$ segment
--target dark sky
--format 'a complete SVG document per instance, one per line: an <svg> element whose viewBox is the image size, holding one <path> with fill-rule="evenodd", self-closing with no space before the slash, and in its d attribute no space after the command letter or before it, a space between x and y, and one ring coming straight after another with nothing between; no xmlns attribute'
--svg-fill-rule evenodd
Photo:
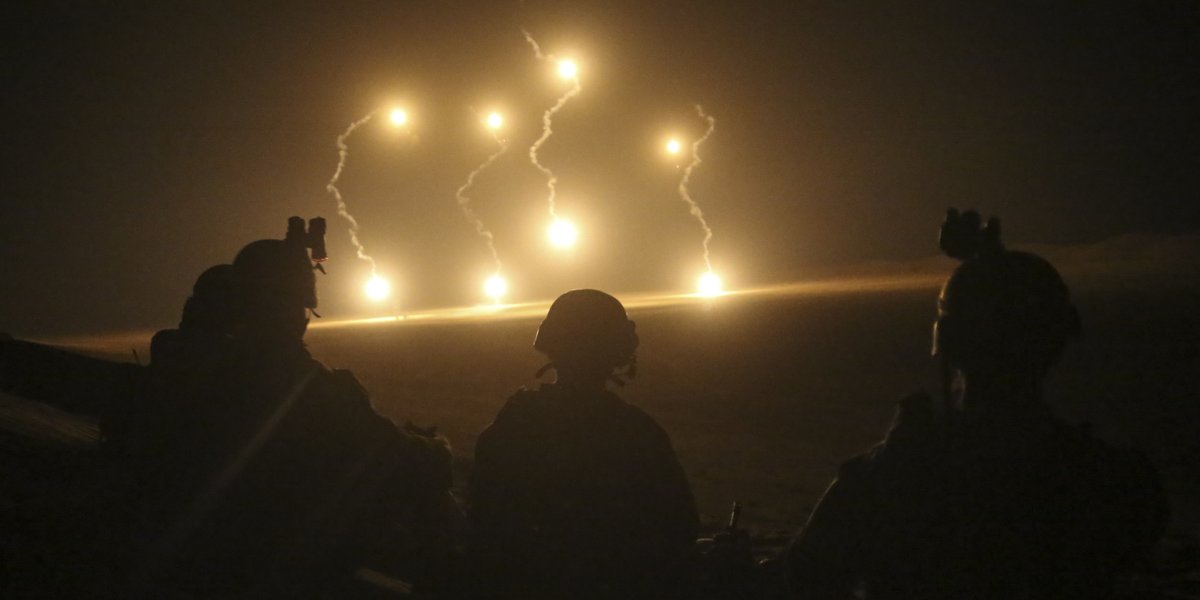
<svg viewBox="0 0 1200 600"><path fill-rule="evenodd" d="M480 178L471 196L495 236L517 299L546 298L566 288L585 285L621 291L686 289L701 270L699 231L673 190L681 173L658 152L666 132L702 133L692 105L700 102L718 121L691 189L713 224L713 263L734 286L797 279L814 269L872 259L901 259L934 253L936 228L946 205L971 206L1003 216L1010 242L1080 243L1130 232L1180 233L1200 229L1200 152L1197 139L1198 15L1196 2L783 2L777 3L613 2L145 2L43 2L3 7L3 216L0 220L0 329L22 334L172 325L195 276L256 238L281 236L289 214L330 218L331 275L321 278L323 311L339 317L374 310L360 298L365 266L356 260L324 186L338 162L334 140L349 122L403 99L414 117L414 137L370 126L354 134L342 187L366 247L397 285L402 307L474 304L489 261L485 247L459 213L452 194L494 147L470 111L503 107L513 150ZM581 222L584 243L569 258L547 250L540 233L545 223L545 184L525 156L540 131L540 115L564 89L522 40L523 26L550 52L576 57L584 92L564 108L540 157L560 176L560 210Z"/></svg>

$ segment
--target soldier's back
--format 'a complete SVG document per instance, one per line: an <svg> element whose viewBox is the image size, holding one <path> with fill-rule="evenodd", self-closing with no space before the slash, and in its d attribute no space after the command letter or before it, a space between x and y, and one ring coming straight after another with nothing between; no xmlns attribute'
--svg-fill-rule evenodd
<svg viewBox="0 0 1200 600"><path fill-rule="evenodd" d="M538 590L547 597L564 597L569 595L634 597L667 580L692 545L698 520L692 495L664 430L645 413L608 392L579 393L548 384L536 392L522 391L511 398L479 440L471 485L472 553L489 581Z"/></svg>
<svg viewBox="0 0 1200 600"><path fill-rule="evenodd" d="M919 435L895 437L846 464L790 553L797 585L825 591L854 585L851 579L862 581L868 598L1101 598L1112 592L1113 576L1160 534L1165 512L1155 472L1136 453L1117 451L1080 428L1069 426L1047 415L1001 424L952 416L940 418ZM825 587L838 573L847 580Z"/></svg>
<svg viewBox="0 0 1200 600"><path fill-rule="evenodd" d="M348 371L331 371L310 357L301 344L263 346L248 344L234 348L215 375L191 390L179 390L175 436L148 471L139 510L143 559L133 577L141 583L209 595L252 593L260 596L301 595L345 575L364 555L390 515L402 509L406 498L434 487L448 488L448 478L438 466L449 464L444 445L415 441L374 411L364 390Z"/></svg>

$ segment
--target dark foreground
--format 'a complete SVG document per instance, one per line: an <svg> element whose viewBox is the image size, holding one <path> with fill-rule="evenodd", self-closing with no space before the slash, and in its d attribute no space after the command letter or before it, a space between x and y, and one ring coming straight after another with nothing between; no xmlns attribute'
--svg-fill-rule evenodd
<svg viewBox="0 0 1200 600"><path fill-rule="evenodd" d="M622 394L657 418L671 436L690 478L706 525L715 528L724 522L731 501L743 504L742 523L764 541L782 539L801 525L841 461L878 440L890 418L894 402L910 390L938 390L936 365L927 355L936 288L924 285L904 290L723 297L712 302L630 310L640 336L639 375ZM1089 420L1101 438L1143 450L1166 476L1173 507L1172 542L1190 547L1200 528L1200 379L1200 292L1168 283L1157 289L1113 283L1073 286L1086 331L1051 378L1048 394L1058 412L1070 421ZM516 387L537 385L533 375L543 361L530 347L538 317L510 319L472 319L449 322L400 322L314 329L307 338L315 356L332 366L352 369L371 393L378 410L395 420L437 425L452 443L465 482L476 436ZM31 435L38 449L70 447L88 439L88 426L6 398L0 405L7 477L29 476ZM131 357L125 340L109 345L119 358Z"/></svg>

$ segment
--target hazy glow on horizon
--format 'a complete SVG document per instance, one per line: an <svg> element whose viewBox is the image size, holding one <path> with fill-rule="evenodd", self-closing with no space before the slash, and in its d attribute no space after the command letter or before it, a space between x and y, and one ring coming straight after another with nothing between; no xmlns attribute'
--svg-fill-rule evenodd
<svg viewBox="0 0 1200 600"><path fill-rule="evenodd" d="M389 119L392 124L397 127L402 126L408 123L408 115L406 111L400 108L394 108L389 114Z"/></svg>
<svg viewBox="0 0 1200 600"><path fill-rule="evenodd" d="M670 154L674 155L679 154L682 148L682 145L680 141L676 139L672 139L667 142L666 147L666 151Z"/></svg>
<svg viewBox="0 0 1200 600"><path fill-rule="evenodd" d="M488 115L486 119L486 123L487 127L493 130L499 129L503 124L503 117L497 112L493 112Z"/></svg>

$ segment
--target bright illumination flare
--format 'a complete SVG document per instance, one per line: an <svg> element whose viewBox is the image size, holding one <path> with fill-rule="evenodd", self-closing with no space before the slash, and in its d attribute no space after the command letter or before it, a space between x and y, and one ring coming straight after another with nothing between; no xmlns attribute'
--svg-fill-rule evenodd
<svg viewBox="0 0 1200 600"><path fill-rule="evenodd" d="M690 214L699 222L705 234L703 242L704 261L710 275L712 271L709 249L709 244L713 234L712 230L709 226L700 207L692 198L689 192L688 187L693 170L701 163L699 148L709 137L715 129L715 119L706 113L698 103L695 107L699 116L707 121L707 129L703 136L696 140L691 147L691 161L686 168L678 187L678 192L681 198L689 207Z"/></svg>
<svg viewBox="0 0 1200 600"><path fill-rule="evenodd" d="M327 191L333 196L337 204L337 213L350 224L349 231L350 239L356 250L356 256L370 264L372 275L374 276L376 267L374 259L365 253L364 248L358 238L359 223L349 212L337 184L344 169L348 154L347 140L356 129L371 120L377 111L373 111L358 120L351 123L343 133L337 137L336 143L339 153L339 159L336 170L326 187Z"/></svg>
<svg viewBox="0 0 1200 600"><path fill-rule="evenodd" d="M495 131L498 125L492 126L492 121L501 122L501 116L497 113L491 113L486 120L492 137L499 146L498 150L492 154L472 172L467 177L466 182L456 190L455 197L464 216L474 227L478 235L484 238L493 259L497 273L502 267L494 241L494 236L471 206L471 200L465 193L472 187L477 176L495 162L495 161L508 150L508 141L500 138Z"/></svg>
<svg viewBox="0 0 1200 600"><path fill-rule="evenodd" d="M679 154L682 148L681 142L675 139L672 139L667 142L666 147L666 151L670 154L674 155Z"/></svg>
<svg viewBox="0 0 1200 600"><path fill-rule="evenodd" d="M529 149L530 162L546 177L549 192L548 199L548 206L549 212L552 217L556 216L556 187L557 179L551 170L540 163L538 159L538 151L552 134L552 118L569 100L581 92L580 82L577 76L577 69L574 62L562 60L559 64L559 74L563 77L564 65L570 65L569 69L570 75L564 77L572 81L572 87L558 99L556 103L544 112L542 120L543 126L542 134ZM524 37L534 51L537 59L548 62L556 59L551 55L543 54L538 43L534 40L529 32L523 30Z"/></svg>
<svg viewBox="0 0 1200 600"><path fill-rule="evenodd" d="M558 64L558 74L561 78L569 80L577 78L578 70L577 64L570 60L561 60Z"/></svg>
<svg viewBox="0 0 1200 600"><path fill-rule="evenodd" d="M499 303L503 297L508 293L508 285L505 279L498 274L494 274L485 281L484 286L485 294L495 302Z"/></svg>
<svg viewBox="0 0 1200 600"><path fill-rule="evenodd" d="M547 236L551 244L560 248L568 248L572 246L576 243L578 236L577 228L570 222L563 219L555 219L551 224L547 230Z"/></svg>
<svg viewBox="0 0 1200 600"><path fill-rule="evenodd" d="M365 285L364 290L368 298L376 302L384 300L390 295L391 289L389 282L378 275L372 275Z"/></svg>
<svg viewBox="0 0 1200 600"><path fill-rule="evenodd" d="M719 276L710 271L704 274L699 278L697 286L698 295L710 297L720 295L723 290L723 284Z"/></svg>
<svg viewBox="0 0 1200 600"><path fill-rule="evenodd" d="M393 125L398 127L406 125L408 122L408 115L406 111L399 108L394 108L389 114L389 120Z"/></svg>
<svg viewBox="0 0 1200 600"><path fill-rule="evenodd" d="M486 124L489 129L495 130L500 128L503 124L503 116L496 112L492 112L487 116L486 120Z"/></svg>

